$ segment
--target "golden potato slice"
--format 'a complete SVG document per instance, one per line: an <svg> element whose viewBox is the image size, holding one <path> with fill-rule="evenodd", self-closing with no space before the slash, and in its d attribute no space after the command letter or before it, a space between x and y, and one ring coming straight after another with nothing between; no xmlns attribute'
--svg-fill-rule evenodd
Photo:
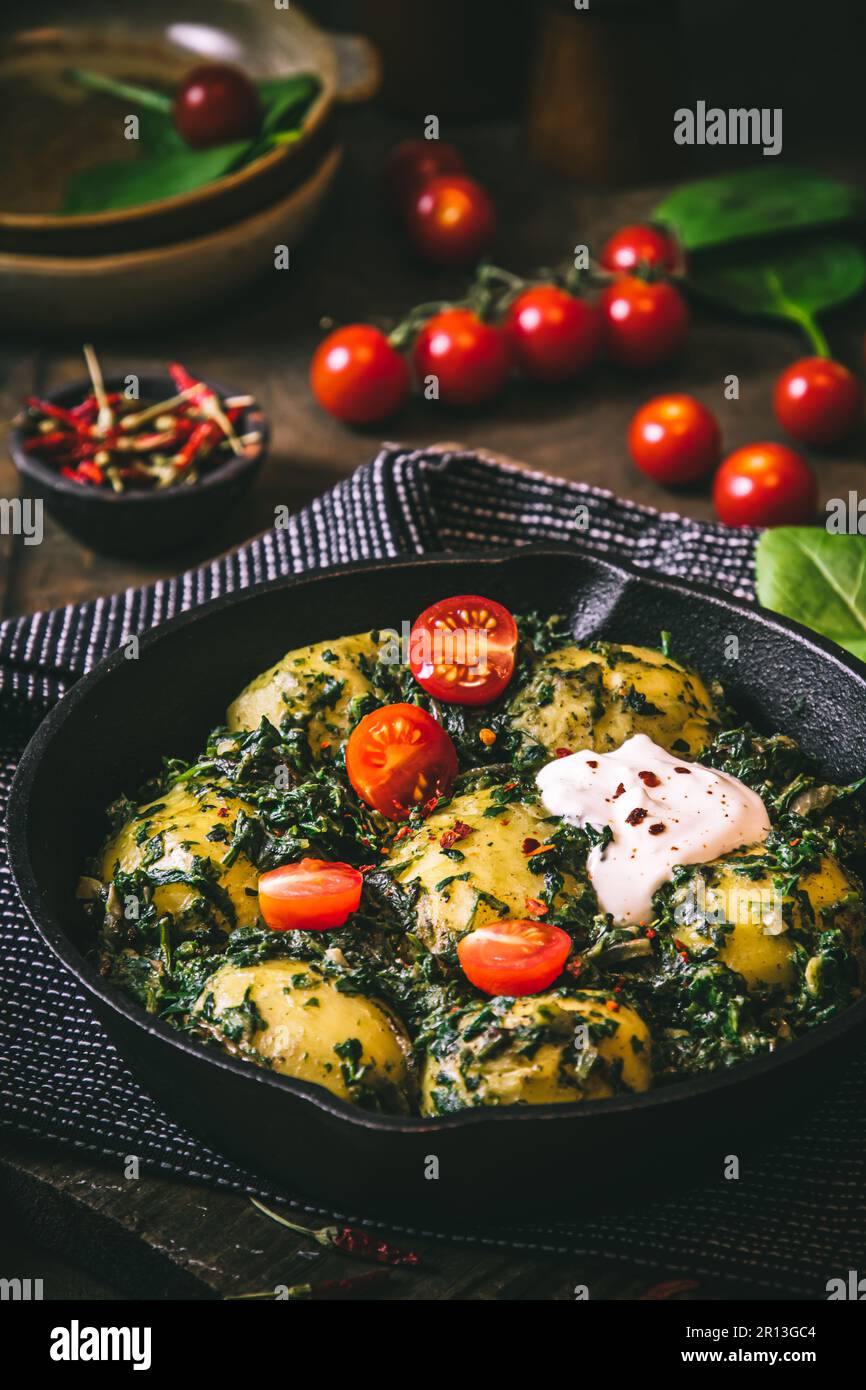
<svg viewBox="0 0 866 1390"><path fill-rule="evenodd" d="M644 733L669 751L694 758L718 728L718 718L709 692L700 677L655 649L605 643L598 652L571 645L542 657L532 678L518 693L512 705L512 726L541 744L552 757L557 749L611 751L636 733Z"/></svg>
<svg viewBox="0 0 866 1390"><path fill-rule="evenodd" d="M634 1010L602 991L588 990L567 994L554 992L512 1000L497 1000L470 1006L460 1017L454 1036L435 1057L430 1051L422 1065L422 1114L440 1114L470 1106L561 1103L608 1098L620 1090L643 1092L651 1086L651 1036L646 1024ZM485 1027L485 1011L491 1015Z"/></svg>
<svg viewBox="0 0 866 1390"><path fill-rule="evenodd" d="M332 747L343 742L349 733L349 707L352 699L371 693L372 687L362 668L363 661L375 664L382 642L370 632L315 644L288 652L280 661L254 679L228 707L227 724L231 731L254 730L264 716L278 728L287 715L294 722L309 716L308 737L313 754L320 755L324 744Z"/></svg>
<svg viewBox="0 0 866 1390"><path fill-rule="evenodd" d="M263 1063L276 1072L320 1085L343 1099L390 1112L407 1113L413 1091L410 1041L398 1019L383 1005L366 997L339 991L314 963L276 958L251 967L224 966L206 982L190 1016L229 1050Z"/></svg>
<svg viewBox="0 0 866 1390"><path fill-rule="evenodd" d="M118 869L128 872L141 867L157 873L176 871L193 875L195 859L205 859L213 866L217 888L228 894L234 914L227 913L219 891L208 897L206 889L183 881L163 883L153 889L153 901L159 913L172 913L181 926L195 926L204 921L214 921L226 932L237 926L251 925L258 919L257 870L241 852L228 869L223 864L238 813L254 814L252 807L214 786L194 788L181 782L156 801L144 805L107 844L102 852L101 877L108 884ZM225 839L208 839L214 833Z"/></svg>
<svg viewBox="0 0 866 1390"><path fill-rule="evenodd" d="M524 843L528 838L540 845L558 824L539 803L512 802L499 814L488 814L498 805L493 787L455 796L447 807L430 815L418 831L395 844L383 866L401 886L418 888L416 934L434 954L446 951L466 931L498 917L530 917L526 899L546 899L544 876L533 873ZM453 843L463 858L456 860L447 855L441 839L458 826L469 830ZM577 891L573 878L565 880L569 893ZM547 907L559 906L558 900Z"/></svg>
<svg viewBox="0 0 866 1390"><path fill-rule="evenodd" d="M762 857L767 851L759 844L704 866L675 892L672 900L675 910L694 903L700 913L709 915L710 921L676 926L676 936L688 950L697 951L716 945L718 959L743 976L750 989L776 985L787 991L794 983L796 945L791 936L791 926L818 934L824 926L836 924L846 933L854 950L859 945L861 900L857 889L832 857L823 856L819 870L799 880L798 890L806 895L814 916L814 926L797 895L783 895L775 887L772 873L756 878L744 874L738 864L746 857Z"/></svg>

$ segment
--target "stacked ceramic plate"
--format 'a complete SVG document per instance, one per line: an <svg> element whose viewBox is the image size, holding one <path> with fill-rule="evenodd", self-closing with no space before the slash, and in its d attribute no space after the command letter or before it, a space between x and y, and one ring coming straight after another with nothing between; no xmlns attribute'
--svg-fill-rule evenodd
<svg viewBox="0 0 866 1390"><path fill-rule="evenodd" d="M332 120L336 104L372 96L379 80L375 53L361 39L324 34L295 8L233 0L148 0L148 4L79 0L73 10L62 0L41 3L38 28L27 0L7 0L0 21L0 318L6 326L46 331L91 331L129 321L140 325L184 314L248 283L273 266L276 246L291 246L306 232L320 209L341 159ZM138 157L128 140L125 106L70 80L70 73L83 71L141 87L170 91L197 65L229 62L260 82L305 73L315 78L315 91L296 139L272 147L235 170L191 190L105 210L67 211L70 181L92 166Z"/></svg>

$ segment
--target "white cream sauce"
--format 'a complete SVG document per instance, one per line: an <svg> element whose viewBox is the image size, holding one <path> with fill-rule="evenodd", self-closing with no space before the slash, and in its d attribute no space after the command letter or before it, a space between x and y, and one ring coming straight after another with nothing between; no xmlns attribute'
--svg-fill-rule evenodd
<svg viewBox="0 0 866 1390"><path fill-rule="evenodd" d="M538 771L537 784L545 808L574 826L610 827L613 838L604 848L593 847L586 865L601 908L620 924L648 923L652 917L652 895L669 879L675 866L709 862L739 847L763 841L771 828L762 798L737 779L725 773L673 755L643 734L636 734L610 754L584 750L555 760Z"/></svg>

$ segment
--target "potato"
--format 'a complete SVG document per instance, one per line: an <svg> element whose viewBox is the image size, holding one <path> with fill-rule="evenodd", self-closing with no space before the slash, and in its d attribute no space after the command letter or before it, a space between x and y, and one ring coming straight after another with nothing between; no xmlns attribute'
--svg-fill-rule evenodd
<svg viewBox="0 0 866 1390"><path fill-rule="evenodd" d="M238 812L254 813L250 806L213 785L195 788L181 782L156 801L141 806L138 812L107 844L102 852L101 877L108 884L118 869L128 872L142 867L158 873L175 870L192 873L195 859L207 859L214 867L219 888L225 890L232 904L234 920L225 910L219 894L204 899L200 888L185 882L169 882L153 888L153 901L159 913L172 913L181 927L198 925L209 920L225 931L252 924L258 919L257 870L241 852L227 870L221 863L229 847L227 842L207 838L219 826L230 841ZM161 847L154 839L163 836Z"/></svg>
<svg viewBox="0 0 866 1390"><path fill-rule="evenodd" d="M528 917L526 899L546 898L544 876L530 872L531 861L522 848L527 837L543 844L546 834L559 826L539 803L510 802L500 815L484 815L496 804L494 788L458 794L443 810L432 813L418 831L395 844L383 865L399 885L418 888L416 933L429 950L439 954L449 949L466 930L502 916ZM471 832L454 843L464 858L455 861L445 853L440 839L459 822ZM574 879L565 880L569 893L577 891Z"/></svg>
<svg viewBox="0 0 866 1390"><path fill-rule="evenodd" d="M719 724L710 694L699 676L654 649L605 643L598 652L571 645L542 657L531 680L518 692L511 707L513 727L541 744L552 758L557 749L612 751L635 733L644 733L669 751L692 757L711 739Z"/></svg>
<svg viewBox="0 0 866 1390"><path fill-rule="evenodd" d="M675 892L671 900L676 911L694 902L700 913L711 915L708 923L676 925L676 936L690 952L714 947L718 959L743 976L750 990L775 985L787 990L794 985L796 945L791 935L791 927L814 934L833 922L843 930L854 948L858 945L860 901L857 889L832 857L823 856L819 870L800 879L797 889L807 897L815 917L814 926L797 897L776 893L772 872L757 878L747 877L737 866L745 856L763 856L766 850L760 843L704 866Z"/></svg>
<svg viewBox="0 0 866 1390"><path fill-rule="evenodd" d="M323 744L341 744L349 734L349 707L352 699L371 693L372 687L362 668L362 662L375 663L382 643L369 632L315 644L288 652L280 661L254 679L231 704L227 712L227 724L231 731L252 730L258 727L263 716L278 728L285 717L297 722L309 716L308 737L313 754L320 756Z"/></svg>
<svg viewBox="0 0 866 1390"><path fill-rule="evenodd" d="M411 1061L411 1044L401 1024L382 1004L360 995L340 992L315 964L299 960L275 959L243 968L226 964L207 981L192 1011L191 1018L230 1051L266 1065L278 1073L318 1084L343 1099L390 1112L408 1113L414 1088Z"/></svg>
<svg viewBox="0 0 866 1390"><path fill-rule="evenodd" d="M496 999L469 1006L458 1019L453 1036L427 1053L422 1068L422 1114L439 1114L470 1106L559 1103L608 1098L620 1090L643 1092L651 1086L651 1035L639 1014L604 991L588 990L571 993L556 991L514 1000Z"/></svg>

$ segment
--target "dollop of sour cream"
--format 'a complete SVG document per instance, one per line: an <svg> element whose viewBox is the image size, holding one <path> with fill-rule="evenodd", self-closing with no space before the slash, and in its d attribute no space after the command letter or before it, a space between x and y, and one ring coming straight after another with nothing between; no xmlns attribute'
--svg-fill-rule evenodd
<svg viewBox="0 0 866 1390"><path fill-rule="evenodd" d="M540 795L546 810L575 826L609 827L613 836L607 845L593 847L588 856L587 869L602 911L611 914L617 924L632 924L651 921L653 894L671 877L675 866L709 862L735 849L763 841L771 830L763 800L741 781L721 771L679 758L639 733L608 754L587 750L561 757L544 766L536 776Z"/></svg>

